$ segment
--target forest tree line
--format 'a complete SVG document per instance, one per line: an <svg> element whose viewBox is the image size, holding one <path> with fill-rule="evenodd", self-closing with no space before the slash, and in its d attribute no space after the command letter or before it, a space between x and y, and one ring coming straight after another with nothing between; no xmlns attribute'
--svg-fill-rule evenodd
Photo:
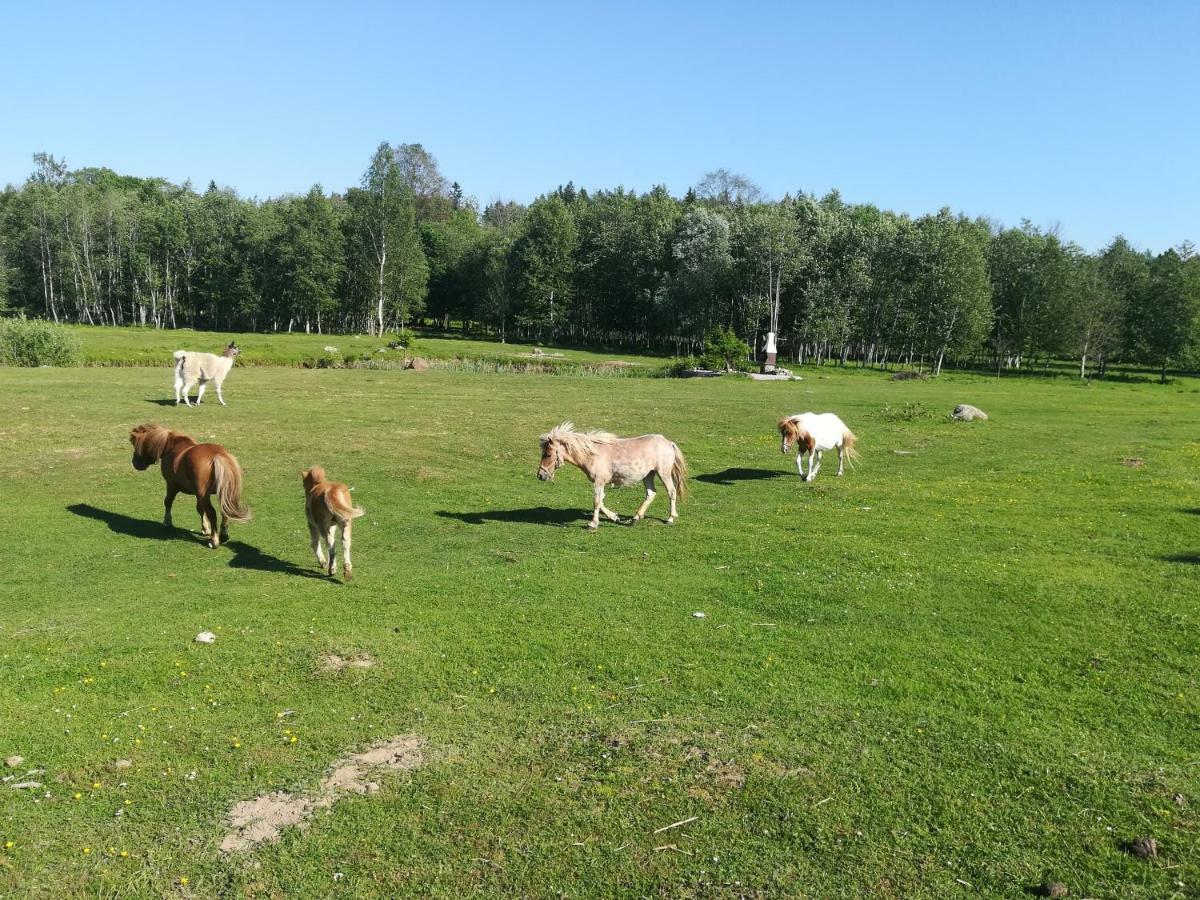
<svg viewBox="0 0 1200 900"><path fill-rule="evenodd" d="M916 218L842 200L836 191L820 198L800 192L772 202L746 178L718 169L678 199L661 186L644 193L560 187L527 205L496 201L482 207L446 178L421 144L378 147L359 185L337 195L315 186L305 194L257 201L212 184L202 192L161 179L123 176L103 167L72 170L52 156L38 154L29 180L0 192L0 307L61 322L240 331L388 332L425 322L498 337L647 348L685 355L699 352L714 328L730 329L759 349L768 330L777 333L781 361L917 366L938 372L946 363L1025 369L1053 358L1075 357L1084 376L1120 360L1160 369L1194 366L1200 347L1200 259L1189 242L1154 256L1119 237L1095 254L1027 222L1010 229L943 210Z"/></svg>

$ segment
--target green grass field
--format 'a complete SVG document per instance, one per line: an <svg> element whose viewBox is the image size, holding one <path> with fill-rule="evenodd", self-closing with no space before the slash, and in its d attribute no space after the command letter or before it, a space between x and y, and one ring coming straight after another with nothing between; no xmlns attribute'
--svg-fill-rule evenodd
<svg viewBox="0 0 1200 900"><path fill-rule="evenodd" d="M199 332L188 329L116 328L71 326L67 329L81 341L84 363L93 366L170 366L173 351L183 349L219 353L232 337L242 350L238 366L298 366L326 355L325 347L336 347L340 355L374 360L381 365L397 365L406 356L417 355L434 360L473 359L524 365L538 364L559 367L613 367L654 372L667 365L667 358L614 351L610 353L570 348L540 347L545 355L534 357L535 344L497 342L437 332L417 332L414 348L411 352L387 350L387 344L393 335L380 338L364 335L278 334Z"/></svg>
<svg viewBox="0 0 1200 900"><path fill-rule="evenodd" d="M174 408L168 368L0 370L0 540L6 572L0 588L0 754L25 757L0 790L0 896L600 896L1021 897L1050 877L1079 897L1195 897L1200 883L1200 443L1194 426L1198 384L1092 384L950 375L931 382L891 382L884 374L811 370L798 384L238 367L225 384L228 407ZM584 530L591 492L579 471L564 468L553 485L536 481L537 434L564 419L629 434L661 430L680 444L692 465L692 496L670 528L662 492L644 524ZM189 499L175 503L176 532L161 531L162 477L130 467L129 427L149 420L226 444L241 460L255 517L216 552L200 544ZM422 737L423 765L382 779L379 793L347 797L274 843L227 857L218 852L232 805L274 791L313 794L335 760L388 736ZM307 545L299 470L320 461L368 511L356 526L354 583L322 579ZM782 413L834 409L859 433L864 460L843 479L829 460L815 484L800 483L772 428ZM369 654L375 667L326 674L321 656ZM982 406L991 422L956 426L945 415L959 401ZM1121 844L1142 835L1158 840L1159 858L1135 859ZM608 495L618 513L632 514L640 494L630 488ZM216 644L192 643L207 628Z"/></svg>

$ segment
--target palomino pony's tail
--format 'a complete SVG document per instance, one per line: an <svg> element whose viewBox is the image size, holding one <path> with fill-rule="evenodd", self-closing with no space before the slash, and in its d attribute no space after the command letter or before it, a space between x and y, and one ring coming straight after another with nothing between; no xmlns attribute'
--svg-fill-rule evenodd
<svg viewBox="0 0 1200 900"><path fill-rule="evenodd" d="M248 522L251 518L251 510L243 504L241 495L242 489L242 472L236 460L231 454L226 453L213 458L213 471L222 514L232 522Z"/></svg>
<svg viewBox="0 0 1200 900"><path fill-rule="evenodd" d="M345 522L365 515L365 510L359 507L353 507L344 503L341 498L335 492L331 491L324 494L324 499L327 507L337 520Z"/></svg>
<svg viewBox="0 0 1200 900"><path fill-rule="evenodd" d="M850 429L844 427L843 432L843 447L847 458L853 467L855 462L861 458L861 455L856 448L857 437Z"/></svg>
<svg viewBox="0 0 1200 900"><path fill-rule="evenodd" d="M672 443L674 451L674 461L671 474L677 497L681 501L688 497L689 490L687 481L688 475L688 466L685 457L678 446Z"/></svg>

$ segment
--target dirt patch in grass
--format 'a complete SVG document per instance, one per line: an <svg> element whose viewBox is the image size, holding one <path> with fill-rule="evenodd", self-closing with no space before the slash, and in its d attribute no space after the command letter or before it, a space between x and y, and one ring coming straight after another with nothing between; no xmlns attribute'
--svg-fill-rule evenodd
<svg viewBox="0 0 1200 900"><path fill-rule="evenodd" d="M317 668L320 674L329 675L337 674L348 668L355 669L367 669L375 666L375 660L368 654L363 653L348 657L332 654L324 654L318 658Z"/></svg>
<svg viewBox="0 0 1200 900"><path fill-rule="evenodd" d="M341 758L333 764L330 774L323 779L314 796L293 795L282 792L275 792L235 804L228 815L231 832L226 834L220 845L220 851L228 854L252 848L260 844L278 842L284 828L292 826L303 827L316 810L330 807L346 794L369 794L379 790L379 783L373 779L377 774L415 769L422 764L423 739L416 735L400 735L373 745L365 751Z"/></svg>

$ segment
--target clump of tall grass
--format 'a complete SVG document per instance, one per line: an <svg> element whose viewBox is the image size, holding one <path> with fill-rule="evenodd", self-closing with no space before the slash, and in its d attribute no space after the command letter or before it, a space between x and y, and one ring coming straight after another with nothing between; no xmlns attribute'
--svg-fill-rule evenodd
<svg viewBox="0 0 1200 900"><path fill-rule="evenodd" d="M65 328L55 323L38 319L27 319L23 317L0 320L0 364L12 366L32 367L47 366L71 366L79 364L81 357L81 348L79 340Z"/></svg>

